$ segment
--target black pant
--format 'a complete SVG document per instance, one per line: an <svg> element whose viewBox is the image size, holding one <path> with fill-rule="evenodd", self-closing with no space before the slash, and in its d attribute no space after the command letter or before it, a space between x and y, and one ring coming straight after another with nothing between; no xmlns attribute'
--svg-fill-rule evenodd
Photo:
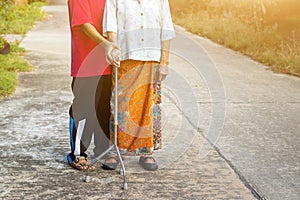
<svg viewBox="0 0 300 200"><path fill-rule="evenodd" d="M101 76L86 77L80 78L82 77L73 78L72 85L71 85L74 97L69 113L70 115L70 135L71 153L67 156L69 164L78 156L87 156L86 151L90 144L94 132L94 141L95 143L94 154L98 155L107 149L109 145L109 139L110 135L109 130L110 108L111 88L111 75L103 75Z"/></svg>

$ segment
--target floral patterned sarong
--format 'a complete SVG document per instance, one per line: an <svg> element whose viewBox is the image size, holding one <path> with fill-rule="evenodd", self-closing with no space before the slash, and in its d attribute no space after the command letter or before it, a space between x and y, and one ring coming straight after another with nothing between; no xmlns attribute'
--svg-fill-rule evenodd
<svg viewBox="0 0 300 200"><path fill-rule="evenodd" d="M118 71L118 136L117 140L119 148L123 154L132 155L143 155L152 154L154 149L153 115L154 101L154 90L153 79L154 67L158 62L146 61L125 60L121 62L121 66ZM111 137L111 141L114 142L114 127L113 123L114 101L114 91L112 95L111 105L112 109ZM113 75L113 89L115 85L114 80L114 72Z"/></svg>

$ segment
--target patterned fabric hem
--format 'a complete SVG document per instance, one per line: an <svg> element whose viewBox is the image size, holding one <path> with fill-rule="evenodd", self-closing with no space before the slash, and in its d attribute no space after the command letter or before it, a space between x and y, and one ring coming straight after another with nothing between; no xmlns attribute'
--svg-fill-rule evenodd
<svg viewBox="0 0 300 200"><path fill-rule="evenodd" d="M137 156L152 155L154 150L153 148L148 148L144 147L140 149L136 149L135 151L129 151L126 149L119 148L119 150L121 154L121 155L128 156ZM113 150L109 152L109 156L117 156L117 154L115 150Z"/></svg>

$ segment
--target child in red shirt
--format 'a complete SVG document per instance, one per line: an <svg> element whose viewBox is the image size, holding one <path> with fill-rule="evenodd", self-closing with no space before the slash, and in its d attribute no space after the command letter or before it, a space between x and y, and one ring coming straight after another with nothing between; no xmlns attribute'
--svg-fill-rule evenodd
<svg viewBox="0 0 300 200"><path fill-rule="evenodd" d="M68 4L71 35L71 75L73 79L71 87L74 97L69 113L70 115L70 135L71 153L67 154L68 163L73 167L79 170L87 170L88 164L86 151L90 143L94 132L94 141L95 145L94 152L96 156L106 150L109 144L109 128L110 106L111 84L111 73L110 64L118 67L118 63L114 61L110 55L113 49L119 49L118 46L106 40L100 33L102 33L102 23L105 0L69 0ZM90 169L94 169L93 165Z"/></svg>

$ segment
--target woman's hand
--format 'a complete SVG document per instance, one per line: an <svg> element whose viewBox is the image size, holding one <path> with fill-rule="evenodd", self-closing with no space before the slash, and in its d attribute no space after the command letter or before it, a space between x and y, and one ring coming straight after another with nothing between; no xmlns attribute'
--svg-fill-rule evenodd
<svg viewBox="0 0 300 200"><path fill-rule="evenodd" d="M164 64L159 64L156 66L156 70L155 79L159 82L161 82L166 79L166 78L168 74L168 65Z"/></svg>
<svg viewBox="0 0 300 200"><path fill-rule="evenodd" d="M107 63L108 63L113 66L116 67L120 67L120 59L119 55L113 55L115 54L112 52L117 51L121 52L120 51L120 47L116 44L107 40L100 44L105 48L106 59ZM118 56L118 58L116 57Z"/></svg>
<svg viewBox="0 0 300 200"><path fill-rule="evenodd" d="M116 43L116 35L115 37L115 41L110 41L105 39L96 29L92 24L88 23L85 23L80 26L82 30L86 35L90 37L95 41L105 48L106 59L107 63L108 63L114 66L118 67L120 66L120 62L119 61L115 61L112 55L112 51L115 49L120 50L119 46Z"/></svg>
<svg viewBox="0 0 300 200"><path fill-rule="evenodd" d="M111 54L114 64L115 67L120 67L121 55L121 51L120 50L115 48L115 49L112 50ZM115 65L116 63L117 65L118 66Z"/></svg>
<svg viewBox="0 0 300 200"><path fill-rule="evenodd" d="M165 40L167 41L162 41L161 45L162 47L161 52L161 56L160 61L157 67L158 67L156 74L157 73L156 77L159 82L165 80L168 74L169 59L170 41L171 40Z"/></svg>

